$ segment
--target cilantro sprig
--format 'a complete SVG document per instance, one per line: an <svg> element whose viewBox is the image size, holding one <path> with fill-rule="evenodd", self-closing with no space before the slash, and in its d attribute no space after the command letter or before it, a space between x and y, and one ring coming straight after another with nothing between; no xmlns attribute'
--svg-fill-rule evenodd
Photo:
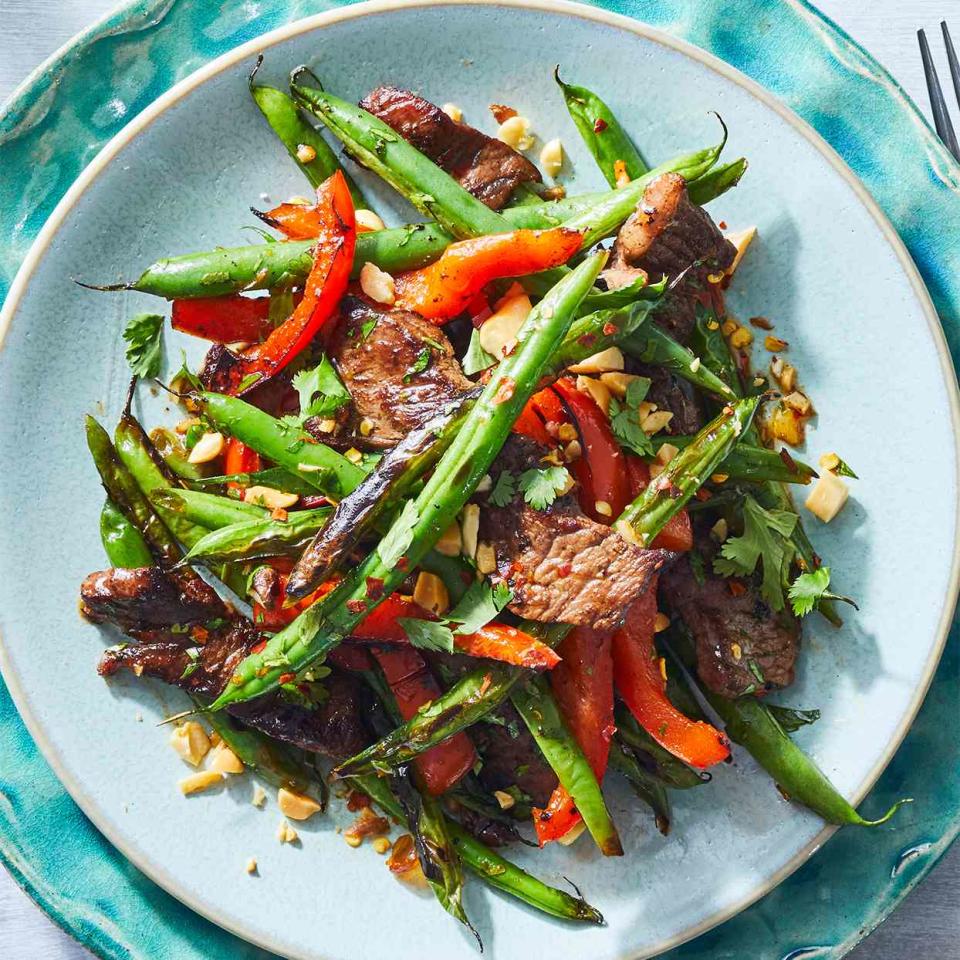
<svg viewBox="0 0 960 960"><path fill-rule="evenodd" d="M128 344L125 355L128 363L134 375L141 378L154 378L159 374L163 352L162 338L164 319L162 315L142 313L130 318L121 336Z"/></svg>
<svg viewBox="0 0 960 960"><path fill-rule="evenodd" d="M451 653L455 651L455 634L466 635L475 633L492 621L511 600L512 592L503 582L492 586L485 580L473 584L446 618L430 621L413 618L398 618L412 645L420 649Z"/></svg>
<svg viewBox="0 0 960 960"><path fill-rule="evenodd" d="M525 502L537 510L544 510L554 502L556 498L570 487L572 479L565 466L549 466L544 468L530 468L518 476L506 469L500 473L488 497L488 502L495 507L505 507L515 498L518 492L522 493Z"/></svg>
<svg viewBox="0 0 960 960"><path fill-rule="evenodd" d="M625 397L622 403L615 397L611 397L609 411L612 433L621 446L643 457L653 456L656 452L650 439L640 426L639 406L645 399L652 383L649 378L639 377L629 383Z"/></svg>
<svg viewBox="0 0 960 960"><path fill-rule="evenodd" d="M790 586L788 593L794 614L799 617L807 616L823 599L831 599L847 603L858 609L857 604L850 598L829 591L831 572L829 567L823 566L816 570L800 574Z"/></svg>

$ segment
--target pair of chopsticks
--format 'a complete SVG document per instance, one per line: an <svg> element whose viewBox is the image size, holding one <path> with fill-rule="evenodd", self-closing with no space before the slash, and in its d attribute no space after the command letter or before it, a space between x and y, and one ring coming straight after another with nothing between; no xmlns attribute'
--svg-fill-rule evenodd
<svg viewBox="0 0 960 960"><path fill-rule="evenodd" d="M960 162L960 147L950 116L924 29L918 29L918 38L929 97L936 130L941 140L954 157ZM945 21L941 21L941 28L955 95L960 106L960 66L950 33Z"/></svg>

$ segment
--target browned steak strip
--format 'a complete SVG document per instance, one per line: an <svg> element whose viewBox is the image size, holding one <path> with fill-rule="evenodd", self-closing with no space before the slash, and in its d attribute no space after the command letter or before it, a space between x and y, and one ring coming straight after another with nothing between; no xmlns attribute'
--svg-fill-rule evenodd
<svg viewBox="0 0 960 960"><path fill-rule="evenodd" d="M416 428L424 426L446 405L474 389L475 385L465 377L448 340L439 328L414 313L376 308L360 298L347 296L342 302L340 321L329 345L330 356L353 400L354 427L365 419L373 425L368 435L351 437L358 443L384 448L392 447ZM308 420L307 429L314 433L318 425ZM327 440L330 436L317 432L318 439Z"/></svg>
<svg viewBox="0 0 960 960"><path fill-rule="evenodd" d="M156 566L135 569L110 569L90 574L81 585L81 611L94 622L111 622L124 629L147 629L154 626L201 623L226 615L226 607L214 590L197 576L175 572L165 572Z"/></svg>
<svg viewBox="0 0 960 960"><path fill-rule="evenodd" d="M109 676L121 669L159 679L200 697L213 698L221 692L251 649L265 637L247 620L237 615L216 597L218 608L203 607L205 615L199 618L195 600L182 591L179 605L176 600L178 585L187 577L164 572L155 567L130 571L110 570L89 576L85 582L97 584L98 622L114 623L140 641L107 649L97 669L102 676ZM313 709L285 700L282 694L270 695L229 709L241 721L275 738L340 760L359 751L370 741L364 718L363 689L354 679L335 672L323 682L325 697ZM151 599L161 597L155 608L150 609ZM111 596L111 585L116 585L118 596ZM131 590L131 582L141 585L139 591ZM137 599L131 607L131 595Z"/></svg>
<svg viewBox="0 0 960 960"><path fill-rule="evenodd" d="M514 595L508 609L520 616L539 621L557 622L603 630L617 629L627 608L646 590L651 578L673 556L667 551L641 549L625 540L612 529L584 516L571 496L560 497L547 510L535 510L518 497L502 508L488 505L481 510L481 539L493 543L500 577L510 585ZM505 445L491 472L495 479L504 468L516 474L539 463L541 449L529 441L513 436Z"/></svg>
<svg viewBox="0 0 960 960"><path fill-rule="evenodd" d="M660 176L648 185L636 210L621 228L614 246L609 266L602 276L612 289L624 285L642 273L655 281L665 276L672 281L690 267L679 287L673 289L655 315L655 321L679 341L686 341L695 323L695 293L706 285L708 274L725 270L732 264L736 250L724 237L708 213L690 201L683 178L671 172Z"/></svg>
<svg viewBox="0 0 960 960"><path fill-rule="evenodd" d="M464 123L456 123L436 105L408 91L388 86L380 86L361 101L360 106L380 119L451 175L468 191L492 209L499 209L505 205L514 189L522 182L541 182L541 175L533 164L502 141L490 137Z"/></svg>
<svg viewBox="0 0 960 960"><path fill-rule="evenodd" d="M703 584L698 582L687 558L682 558L660 577L660 598L673 614L680 617L695 639L698 675L707 687L722 696L737 697L753 692L786 687L793 683L795 662L799 651L800 629L798 621L787 611L777 614L762 600L754 583L741 581L746 590L738 595L731 592L729 580L710 574L708 560Z"/></svg>

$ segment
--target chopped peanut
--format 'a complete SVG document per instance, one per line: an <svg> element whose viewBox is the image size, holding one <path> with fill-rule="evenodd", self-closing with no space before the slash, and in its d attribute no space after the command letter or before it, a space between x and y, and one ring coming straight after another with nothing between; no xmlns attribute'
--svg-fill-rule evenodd
<svg viewBox="0 0 960 960"><path fill-rule="evenodd" d="M373 840L372 845L375 852L381 855L385 854L390 850L391 844L390 840L384 836L379 836Z"/></svg>
<svg viewBox="0 0 960 960"><path fill-rule="evenodd" d="M317 158L317 151L313 146L306 144L298 144L296 151L296 156L298 161L305 164L311 162Z"/></svg>
<svg viewBox="0 0 960 960"><path fill-rule="evenodd" d="M737 326L736 330L730 335L729 340L731 347L738 349L744 349L753 343L753 332L747 327L741 326Z"/></svg>
<svg viewBox="0 0 960 960"><path fill-rule="evenodd" d="M450 607L450 600L448 591L442 580L434 574L422 570L418 576L413 594L414 601L422 607L438 616L447 612Z"/></svg>
<svg viewBox="0 0 960 960"><path fill-rule="evenodd" d="M552 178L556 178L560 172L563 164L563 151L562 144L559 138L554 138L547 142L543 147L540 153L540 163L544 171Z"/></svg>
<svg viewBox="0 0 960 960"><path fill-rule="evenodd" d="M454 557L460 555L462 545L461 530L458 523L455 521L448 526L436 543L434 549L439 553L445 556Z"/></svg>
<svg viewBox="0 0 960 960"><path fill-rule="evenodd" d="M344 453L344 457L354 464L359 464L363 458L361 451L353 447L352 447Z"/></svg>
<svg viewBox="0 0 960 960"><path fill-rule="evenodd" d="M727 276L732 276L738 267L750 244L757 234L757 230L756 226L752 226L740 231L726 233L724 237L736 247L736 254L734 259L727 271Z"/></svg>
<svg viewBox="0 0 960 960"><path fill-rule="evenodd" d="M514 796L507 792L502 790L494 790L493 794L499 805L502 810L507 810L512 808L515 804L515 800Z"/></svg>
<svg viewBox="0 0 960 960"><path fill-rule="evenodd" d="M674 414L669 411L662 411L658 410L648 414L641 422L641 427L646 434L651 436L663 429L667 427L673 418Z"/></svg>
<svg viewBox="0 0 960 960"><path fill-rule="evenodd" d="M480 344L485 352L498 359L502 359L506 354L508 344L515 343L518 332L532 309L532 305L528 295L521 291L498 302L493 313L486 319L480 328L478 336Z"/></svg>
<svg viewBox="0 0 960 960"><path fill-rule="evenodd" d="M610 395L610 389L600 380L578 374L576 382L577 389L590 395L601 409L605 415L609 415Z"/></svg>
<svg viewBox="0 0 960 960"><path fill-rule="evenodd" d="M479 505L467 503L464 507L460 515L461 538L461 553L468 558L473 558L477 555L480 512Z"/></svg>
<svg viewBox="0 0 960 960"><path fill-rule="evenodd" d="M581 374L603 374L609 372L624 371L624 355L618 347L610 347L567 368L570 372Z"/></svg>
<svg viewBox="0 0 960 960"><path fill-rule="evenodd" d="M221 774L215 771L205 770L193 774L181 780L179 784L182 793L186 796L199 792L207 790L223 783L223 778Z"/></svg>
<svg viewBox="0 0 960 960"><path fill-rule="evenodd" d="M244 772L244 766L242 762L237 756L225 743L221 742L211 751L208 768L222 774L240 774Z"/></svg>
<svg viewBox="0 0 960 960"><path fill-rule="evenodd" d="M254 858L250 858L247 862L245 866L245 871L249 874L255 874L257 871L257 860Z"/></svg>
<svg viewBox="0 0 960 960"><path fill-rule="evenodd" d="M313 798L307 795L296 793L282 786L278 791L277 799L280 810L287 818L300 821L307 820L321 810L321 805Z"/></svg>
<svg viewBox="0 0 960 960"><path fill-rule="evenodd" d="M779 353L788 348L788 342L769 333L764 340L765 349L772 353Z"/></svg>
<svg viewBox="0 0 960 960"><path fill-rule="evenodd" d="M271 510L284 509L294 506L300 498L297 494L284 492L267 486L253 485L245 489L243 495L244 502L265 507Z"/></svg>
<svg viewBox="0 0 960 960"><path fill-rule="evenodd" d="M522 116L516 115L506 119L499 127L495 137L514 149L522 152L531 148L534 143L534 139L530 132L530 121Z"/></svg>
<svg viewBox="0 0 960 960"><path fill-rule="evenodd" d="M819 459L819 466L828 471L835 471L840 463L840 457L835 453L831 452L822 455Z"/></svg>
<svg viewBox="0 0 960 960"><path fill-rule="evenodd" d="M728 533L728 526L727 521L723 518L719 518L711 528L710 533L711 537L718 542L722 543L727 539Z"/></svg>
<svg viewBox="0 0 960 960"><path fill-rule="evenodd" d="M803 505L826 524L835 518L847 501L849 494L849 489L845 482L835 474L829 471L820 476Z"/></svg>
<svg viewBox="0 0 960 960"><path fill-rule="evenodd" d="M803 443L804 439L804 420L795 411L781 404L769 419L769 429L773 437L795 447Z"/></svg>
<svg viewBox="0 0 960 960"><path fill-rule="evenodd" d="M665 613L658 611L656 614L654 624L654 632L657 633L662 632L668 628L670 624L670 618Z"/></svg>
<svg viewBox="0 0 960 960"><path fill-rule="evenodd" d="M810 416L813 410L811 402L807 396L800 392L794 391L783 398L784 404L802 416Z"/></svg>
<svg viewBox="0 0 960 960"><path fill-rule="evenodd" d="M287 820L282 820L277 832L277 838L281 844L287 843L292 844L297 842L299 838L298 834L292 827Z"/></svg>
<svg viewBox="0 0 960 960"><path fill-rule="evenodd" d="M440 109L455 122L460 123L463 117L463 111L459 106L453 103L445 103Z"/></svg>
<svg viewBox="0 0 960 960"><path fill-rule="evenodd" d="M620 399L625 398L627 390L631 382L638 379L636 375L616 371L610 372L602 373L600 377L601 382L606 386L612 395Z"/></svg>
<svg viewBox="0 0 960 960"><path fill-rule="evenodd" d="M373 263L368 261L361 268L359 279L362 292L373 301L386 305L394 305L396 294L394 278L388 273L382 270Z"/></svg>
<svg viewBox="0 0 960 960"><path fill-rule="evenodd" d="M209 751L211 746L208 735L201 725L195 721L189 721L174 728L170 738L170 744L181 758L196 768Z"/></svg>
<svg viewBox="0 0 960 960"><path fill-rule="evenodd" d="M565 834L557 839L562 846L570 846L582 835L585 829L585 823L581 820Z"/></svg>
<svg viewBox="0 0 960 960"><path fill-rule="evenodd" d="M595 502L594 507L596 513L602 516L612 516L612 506L606 501L599 500Z"/></svg>
<svg viewBox="0 0 960 960"><path fill-rule="evenodd" d="M369 231L379 231L385 229L384 221L377 214L371 210L365 209L359 209L355 211L355 219L357 227L361 227Z"/></svg>
<svg viewBox="0 0 960 960"><path fill-rule="evenodd" d="M217 458L224 450L225 440L223 434L216 432L205 432L193 447L188 456L188 462L192 464L200 464L209 462Z"/></svg>
<svg viewBox="0 0 960 960"><path fill-rule="evenodd" d="M497 569L496 556L494 547L488 543L482 542L477 545L476 557L477 569L482 574L488 574L495 573Z"/></svg>
<svg viewBox="0 0 960 960"><path fill-rule="evenodd" d="M266 794L261 785L259 784L255 784L251 800L252 804L258 808L263 807L266 801Z"/></svg>

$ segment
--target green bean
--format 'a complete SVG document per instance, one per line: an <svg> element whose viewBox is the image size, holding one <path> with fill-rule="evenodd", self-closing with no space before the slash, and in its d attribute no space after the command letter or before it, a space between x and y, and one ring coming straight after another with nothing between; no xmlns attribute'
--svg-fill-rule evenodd
<svg viewBox="0 0 960 960"><path fill-rule="evenodd" d="M89 415L86 419L86 436L88 446L108 496L117 506L123 509L147 544L163 546L154 546L155 555L160 562L167 564L175 563L179 558L173 539L163 520L156 515L134 478L126 468L122 458L102 426Z"/></svg>
<svg viewBox="0 0 960 960"><path fill-rule="evenodd" d="M135 568L153 565L155 561L146 541L138 529L108 497L104 503L100 518L100 528L101 540L111 566L122 568Z"/></svg>
<svg viewBox="0 0 960 960"><path fill-rule="evenodd" d="M417 498L408 502L376 550L370 553L337 587L298 616L291 624L272 638L263 651L246 657L214 704L213 709L261 695L277 687L280 676L309 667L343 639L354 625L401 585L409 570L416 566L467 502L499 451L520 411L537 387L543 371L571 325L577 306L601 270L606 255L598 254L588 258L531 311L518 334L519 346L500 366Z"/></svg>
<svg viewBox="0 0 960 960"><path fill-rule="evenodd" d="M817 476L813 468L801 461L790 458L786 460L776 451L741 441L732 448L720 465L719 471L735 481L746 481L755 483L775 481L805 485ZM695 438L690 435L659 435L650 439L656 450L666 443L684 450Z"/></svg>
<svg viewBox="0 0 960 960"><path fill-rule="evenodd" d="M733 394L738 397L744 395L741 385L740 374L736 361L727 341L722 332L720 320L715 311L698 303L695 312L695 322L690 338L690 347L702 364L732 390Z"/></svg>
<svg viewBox="0 0 960 960"><path fill-rule="evenodd" d="M285 521L269 518L243 521L211 531L191 547L185 558L187 562L209 566L227 562L245 562L279 556L296 556L330 517L332 507L292 512Z"/></svg>
<svg viewBox="0 0 960 960"><path fill-rule="evenodd" d="M703 206L738 184L748 167L748 161L744 158L740 158L727 164L717 166L702 176L688 183L688 196L693 203Z"/></svg>
<svg viewBox="0 0 960 960"><path fill-rule="evenodd" d="M790 738L764 703L750 696L732 700L719 696L700 683L701 692L725 725L725 730L732 741L745 748L773 779L782 793L789 799L806 807L831 824L843 825L876 826L887 822L907 800L898 801L878 820L865 820L837 790L819 768ZM689 637L677 629L671 636L671 646L685 663L692 666L694 659L692 643Z"/></svg>
<svg viewBox="0 0 960 960"><path fill-rule="evenodd" d="M250 78L249 88L253 99L291 157L315 189L334 173L342 168L336 155L327 142L311 124L307 123L297 106L289 96L276 88L254 83L256 68ZM362 193L349 175L344 172L356 208L367 208L367 203Z"/></svg>
<svg viewBox="0 0 960 960"><path fill-rule="evenodd" d="M759 404L759 398L749 398L737 401L723 411L697 434L692 442L669 461L655 483L651 483L626 509L614 526L625 538L641 546L650 543L670 519L677 514L703 484L716 470L738 438L749 426Z"/></svg>
<svg viewBox="0 0 960 960"><path fill-rule="evenodd" d="M657 325L649 324L644 330L624 341L623 350L642 362L660 365L704 392L724 400L731 400L735 395L734 390L714 373L691 351L677 342Z"/></svg>
<svg viewBox="0 0 960 960"><path fill-rule="evenodd" d="M623 703L617 702L615 709L617 736L623 744L636 754L642 755L650 774L664 785L673 789L689 789L711 781L711 774L692 769L658 744L639 724Z"/></svg>
<svg viewBox="0 0 960 960"><path fill-rule="evenodd" d="M555 80L560 87L569 113L598 166L611 187L618 187L617 163L622 164L622 172L632 180L639 177L648 171L649 167L608 106L602 99L585 87L564 83L559 77L559 65L554 72Z"/></svg>
<svg viewBox="0 0 960 960"><path fill-rule="evenodd" d="M363 470L332 449L315 441L310 435L295 425L278 420L239 398L216 393L204 392L194 398L207 418L221 431L235 438L324 494L338 499L356 487L366 474Z"/></svg>
<svg viewBox="0 0 960 960"><path fill-rule="evenodd" d="M532 676L523 683L516 684L511 691L511 700L562 785L572 799L587 829L604 856L623 856L623 850L618 834L606 807L598 781L580 746L569 730L550 691L547 680L542 676Z"/></svg>
<svg viewBox="0 0 960 960"><path fill-rule="evenodd" d="M671 822L671 809L667 791L663 783L644 768L634 755L617 737L611 744L608 764L610 768L620 773L630 784L637 796L650 807L654 814L655 823L660 833L665 836L669 834Z"/></svg>
<svg viewBox="0 0 960 960"><path fill-rule="evenodd" d="M603 916L584 900L549 886L524 871L476 839L455 822L449 820L447 829L465 866L491 886L519 899L547 914L563 919L602 924ZM347 781L356 789L364 793L389 816L397 820L404 820L404 811L391 791L386 779L369 774L349 777Z"/></svg>
<svg viewBox="0 0 960 960"><path fill-rule="evenodd" d="M291 81L291 90L295 100L329 128L343 144L348 154L390 184L419 210L436 221L457 239L509 231L509 221L474 197L449 175L382 121L361 108L321 90L299 83L296 73Z"/></svg>
<svg viewBox="0 0 960 960"><path fill-rule="evenodd" d="M153 494L152 499L155 504L165 510L176 514L188 521L205 529L200 536L205 536L207 530L214 530L240 523L266 519L270 517L270 511L260 506L224 496L179 488L160 488Z"/></svg>
<svg viewBox="0 0 960 960"><path fill-rule="evenodd" d="M317 494L316 487L279 467L272 467L252 472L226 475L208 476L195 480L187 480L189 488L198 491L220 488L232 482L246 487L260 485L303 496L313 496Z"/></svg>

